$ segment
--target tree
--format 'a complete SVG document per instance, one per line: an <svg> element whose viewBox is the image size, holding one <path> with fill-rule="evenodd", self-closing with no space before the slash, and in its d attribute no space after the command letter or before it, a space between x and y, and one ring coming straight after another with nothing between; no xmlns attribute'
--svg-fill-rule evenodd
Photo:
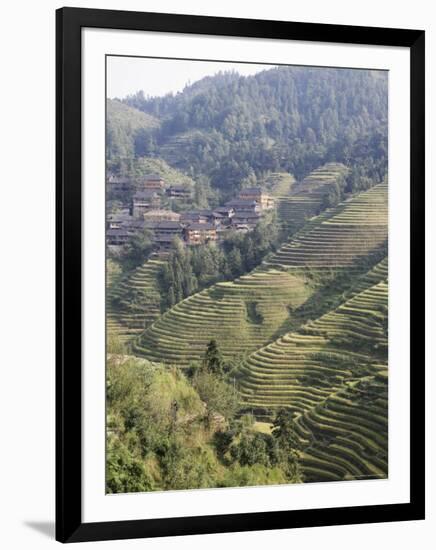
<svg viewBox="0 0 436 550"><path fill-rule="evenodd" d="M222 376L224 369L224 361L215 339L212 339L208 344L204 357L203 362L204 367L214 374Z"/></svg>
<svg viewBox="0 0 436 550"><path fill-rule="evenodd" d="M238 461L241 466L259 464L270 466L271 462L269 454L269 446L267 440L272 437L270 435L251 431L242 433L239 442L231 447L230 452L233 459Z"/></svg>
<svg viewBox="0 0 436 550"><path fill-rule="evenodd" d="M289 481L298 482L302 480L298 459L298 451L301 447L295 428L295 424L292 413L288 409L282 408L277 413L273 423L272 436L277 442L277 446L275 454L275 461L285 473Z"/></svg>
<svg viewBox="0 0 436 550"><path fill-rule="evenodd" d="M237 391L221 377L206 369L200 368L193 378L193 385L200 397L207 405L207 420L209 425L213 417L214 413L218 413L222 415L228 420L233 418L238 409L239 404Z"/></svg>
<svg viewBox="0 0 436 550"><path fill-rule="evenodd" d="M241 254L239 249L233 247L233 250L229 253L228 258L228 263L230 271L233 277L239 277L243 272L242 259Z"/></svg>
<svg viewBox="0 0 436 550"><path fill-rule="evenodd" d="M292 412L288 409L282 407L277 413L273 422L272 434L278 441L281 447L293 451L300 449L300 445L295 428L295 423Z"/></svg>
<svg viewBox="0 0 436 550"><path fill-rule="evenodd" d="M133 269L146 261L150 255L153 249L152 233L148 230L144 230L141 234L135 235L124 249L122 255L122 265L127 270Z"/></svg>

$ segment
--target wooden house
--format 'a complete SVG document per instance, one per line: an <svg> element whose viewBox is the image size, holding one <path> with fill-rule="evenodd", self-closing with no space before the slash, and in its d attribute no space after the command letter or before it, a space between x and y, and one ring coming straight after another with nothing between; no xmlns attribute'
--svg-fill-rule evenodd
<svg viewBox="0 0 436 550"><path fill-rule="evenodd" d="M166 189L166 194L169 198L178 199L187 199L191 198L192 194L192 190L188 187L178 186L171 186Z"/></svg>
<svg viewBox="0 0 436 550"><path fill-rule="evenodd" d="M184 232L185 240L188 245L198 245L207 243L212 242L217 240L217 233L216 228L213 224L207 223L193 223L185 228Z"/></svg>
<svg viewBox="0 0 436 550"><path fill-rule="evenodd" d="M134 195L132 199L132 205L131 209L133 217L143 217L144 214L150 210L159 206L160 206L160 197L155 191L151 190L146 190L144 191L137 191Z"/></svg>
<svg viewBox="0 0 436 550"><path fill-rule="evenodd" d="M271 196L266 193L259 187L251 187L240 190L239 197L241 200L256 201L260 206L261 210L268 210L274 208L274 200Z"/></svg>
<svg viewBox="0 0 436 550"><path fill-rule="evenodd" d="M140 190L153 190L159 193L162 193L165 187L165 182L163 178L155 174L151 174L153 175L148 175L138 181L137 188Z"/></svg>

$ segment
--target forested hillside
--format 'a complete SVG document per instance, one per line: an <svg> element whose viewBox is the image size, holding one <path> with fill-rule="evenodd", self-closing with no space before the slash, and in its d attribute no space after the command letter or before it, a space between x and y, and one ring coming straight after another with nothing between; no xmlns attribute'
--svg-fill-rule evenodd
<svg viewBox="0 0 436 550"><path fill-rule="evenodd" d="M132 157L140 135L144 132L148 132L153 129L159 127L159 122L155 117L131 108L127 105L119 101L107 100L107 128L106 126L108 160L117 159L124 157Z"/></svg>
<svg viewBox="0 0 436 550"><path fill-rule="evenodd" d="M160 125L153 128L145 127L137 129L131 152L137 156L160 156L169 163L196 178L203 176L215 187L228 194L247 182L262 180L267 173L283 170L293 174L299 179L324 162L333 161L343 162L352 168L349 177L349 187L355 190L382 180L386 173L387 161L387 73L367 70L327 69L320 71L316 68L296 67L278 67L246 78L235 73L222 73L202 80L186 88L179 94L147 99L142 91L126 98L125 104L160 121ZM109 146L109 156L116 145L113 141Z"/></svg>

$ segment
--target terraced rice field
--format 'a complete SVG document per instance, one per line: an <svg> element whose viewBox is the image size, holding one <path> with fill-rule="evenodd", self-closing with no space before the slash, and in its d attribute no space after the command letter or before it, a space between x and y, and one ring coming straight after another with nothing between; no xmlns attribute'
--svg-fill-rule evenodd
<svg viewBox="0 0 436 550"><path fill-rule="evenodd" d="M337 163L329 163L311 172L306 178L296 185L293 186L291 194L282 194L277 197L277 209L279 218L284 226L294 231L303 225L305 221L319 213L324 197L331 185L340 180L341 177L346 175L347 169L343 164Z"/></svg>
<svg viewBox="0 0 436 550"><path fill-rule="evenodd" d="M386 478L388 474L388 389L386 372L382 371L374 376L362 379L332 394L321 403L307 411L296 419L296 426L305 448L300 454L300 465L305 482L336 481L355 479L371 479Z"/></svg>
<svg viewBox="0 0 436 550"><path fill-rule="evenodd" d="M294 274L271 269L264 271L255 271L232 282L219 283L180 302L149 327L133 345L134 353L150 360L186 366L192 362L200 360L210 339L215 338L225 357L232 358L257 348L274 337L275 333L288 318L292 311L304 303L312 291L305 279Z"/></svg>
<svg viewBox="0 0 436 550"><path fill-rule="evenodd" d="M106 314L108 334L115 334L124 342L139 334L160 315L160 297L157 285L157 275L164 262L160 260L149 260L113 285L109 286L107 296L107 310Z"/></svg>
<svg viewBox="0 0 436 550"><path fill-rule="evenodd" d="M288 331L293 322L304 322L302 318L294 314L297 309L302 307L322 284L311 281L306 275L307 266L323 271L349 269L355 260L380 246L387 239L387 224L382 225L383 213L379 219L380 225L363 225L362 221L350 226L347 221L348 210L359 213L361 209L370 209L372 200L374 209L382 204L380 197L386 198L386 191L381 188L369 191L312 220L287 244L282 247L269 261L251 273L233 282L219 283L182 301L149 326L132 345L134 353L153 361L186 366L201 359L207 344L212 338L216 339L225 357L232 359L263 346ZM375 236L364 236L368 229L375 228ZM334 247L328 244L333 235L335 239Z"/></svg>
<svg viewBox="0 0 436 550"><path fill-rule="evenodd" d="M386 257L366 274L357 278L344 303L334 310L252 353L240 368L239 383L243 409L255 411L258 417L271 417L276 408L285 407L295 412L296 430L303 447L299 460L305 482L336 481L354 479L385 478L388 473L387 323L388 307L388 263Z"/></svg>
<svg viewBox="0 0 436 550"><path fill-rule="evenodd" d="M240 370L239 381L241 396L245 408L270 410L281 407L286 407L298 413L304 412L320 403L333 392L338 391L345 381L375 373L386 360L387 354L387 314L388 286L385 278L362 291L353 295L336 309L305 325L299 331L288 333L270 344L255 351L249 356Z"/></svg>
<svg viewBox="0 0 436 550"><path fill-rule="evenodd" d="M277 251L275 255L266 262L268 266L277 267L286 269L304 266L314 268L329 268L350 267L358 261L376 250L386 242L388 231L387 198L387 184L380 184L361 194L340 204L337 208L326 212L314 220L306 224L303 229Z"/></svg>

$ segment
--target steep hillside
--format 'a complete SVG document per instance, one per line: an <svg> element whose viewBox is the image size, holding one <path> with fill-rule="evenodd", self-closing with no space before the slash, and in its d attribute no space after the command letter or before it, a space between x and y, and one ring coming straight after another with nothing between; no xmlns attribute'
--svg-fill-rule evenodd
<svg viewBox="0 0 436 550"><path fill-rule="evenodd" d="M320 212L325 205L326 198L331 192L335 193L339 196L344 187L345 177L349 170L342 164L338 163L328 163L313 171L299 183L293 185L290 193L280 193L277 198L277 209L279 219L288 232L293 233L297 229L303 226L306 221Z"/></svg>
<svg viewBox="0 0 436 550"><path fill-rule="evenodd" d="M133 344L134 353L150 360L186 366L191 362L200 360L209 341L213 338L217 339L225 356L229 358L233 358L247 351L255 349L273 337L278 328L288 319L290 312L303 304L310 294L310 288L303 279L292 274L273 270L253 272L232 282L219 283L180 302L166 313L141 335L138 341Z"/></svg>
<svg viewBox="0 0 436 550"><path fill-rule="evenodd" d="M281 247L274 256L266 261L267 265L286 269L298 267L325 268L352 267L360 259L379 248L387 239L388 224L387 209L387 184L380 184L355 197L344 202L333 211L328 211L305 225L303 229L286 244Z"/></svg>
<svg viewBox="0 0 436 550"><path fill-rule="evenodd" d="M337 481L355 479L379 479L388 477L388 394L387 371L381 368L380 372L348 384L337 392L331 394L323 401L305 412L296 419L296 426L303 442L304 449L300 454L300 465L305 482Z"/></svg>
<svg viewBox="0 0 436 550"><path fill-rule="evenodd" d="M289 333L250 355L240 370L240 383L243 402L250 407L268 409L284 406L298 412L304 412L322 401L331 393L338 390L346 380L373 374L379 369L379 364L387 362L387 281L380 270L380 281L351 297L336 309L305 325L295 332ZM360 285L368 284L371 277L359 280Z"/></svg>
<svg viewBox="0 0 436 550"><path fill-rule="evenodd" d="M183 366L200 359L208 342L212 337L217 340L224 355L230 359L261 346L305 322L309 318L314 318L331 307L325 298L338 297L353 284L353 278L346 275L351 271L358 273L367 270L376 260L387 239L387 219L382 207L387 198L385 186L378 186L311 220L300 232L259 268L233 282L217 284L184 300L168 311L148 328L133 345L135 353L150 360L177 364ZM362 210L370 215L362 216Z"/></svg>
<svg viewBox="0 0 436 550"><path fill-rule="evenodd" d="M139 334L160 315L160 296L157 281L158 272L163 264L162 260L148 260L144 264L122 278L114 285L108 287L106 312L107 320L107 330L109 335L114 334L123 341L127 341L135 335Z"/></svg>

